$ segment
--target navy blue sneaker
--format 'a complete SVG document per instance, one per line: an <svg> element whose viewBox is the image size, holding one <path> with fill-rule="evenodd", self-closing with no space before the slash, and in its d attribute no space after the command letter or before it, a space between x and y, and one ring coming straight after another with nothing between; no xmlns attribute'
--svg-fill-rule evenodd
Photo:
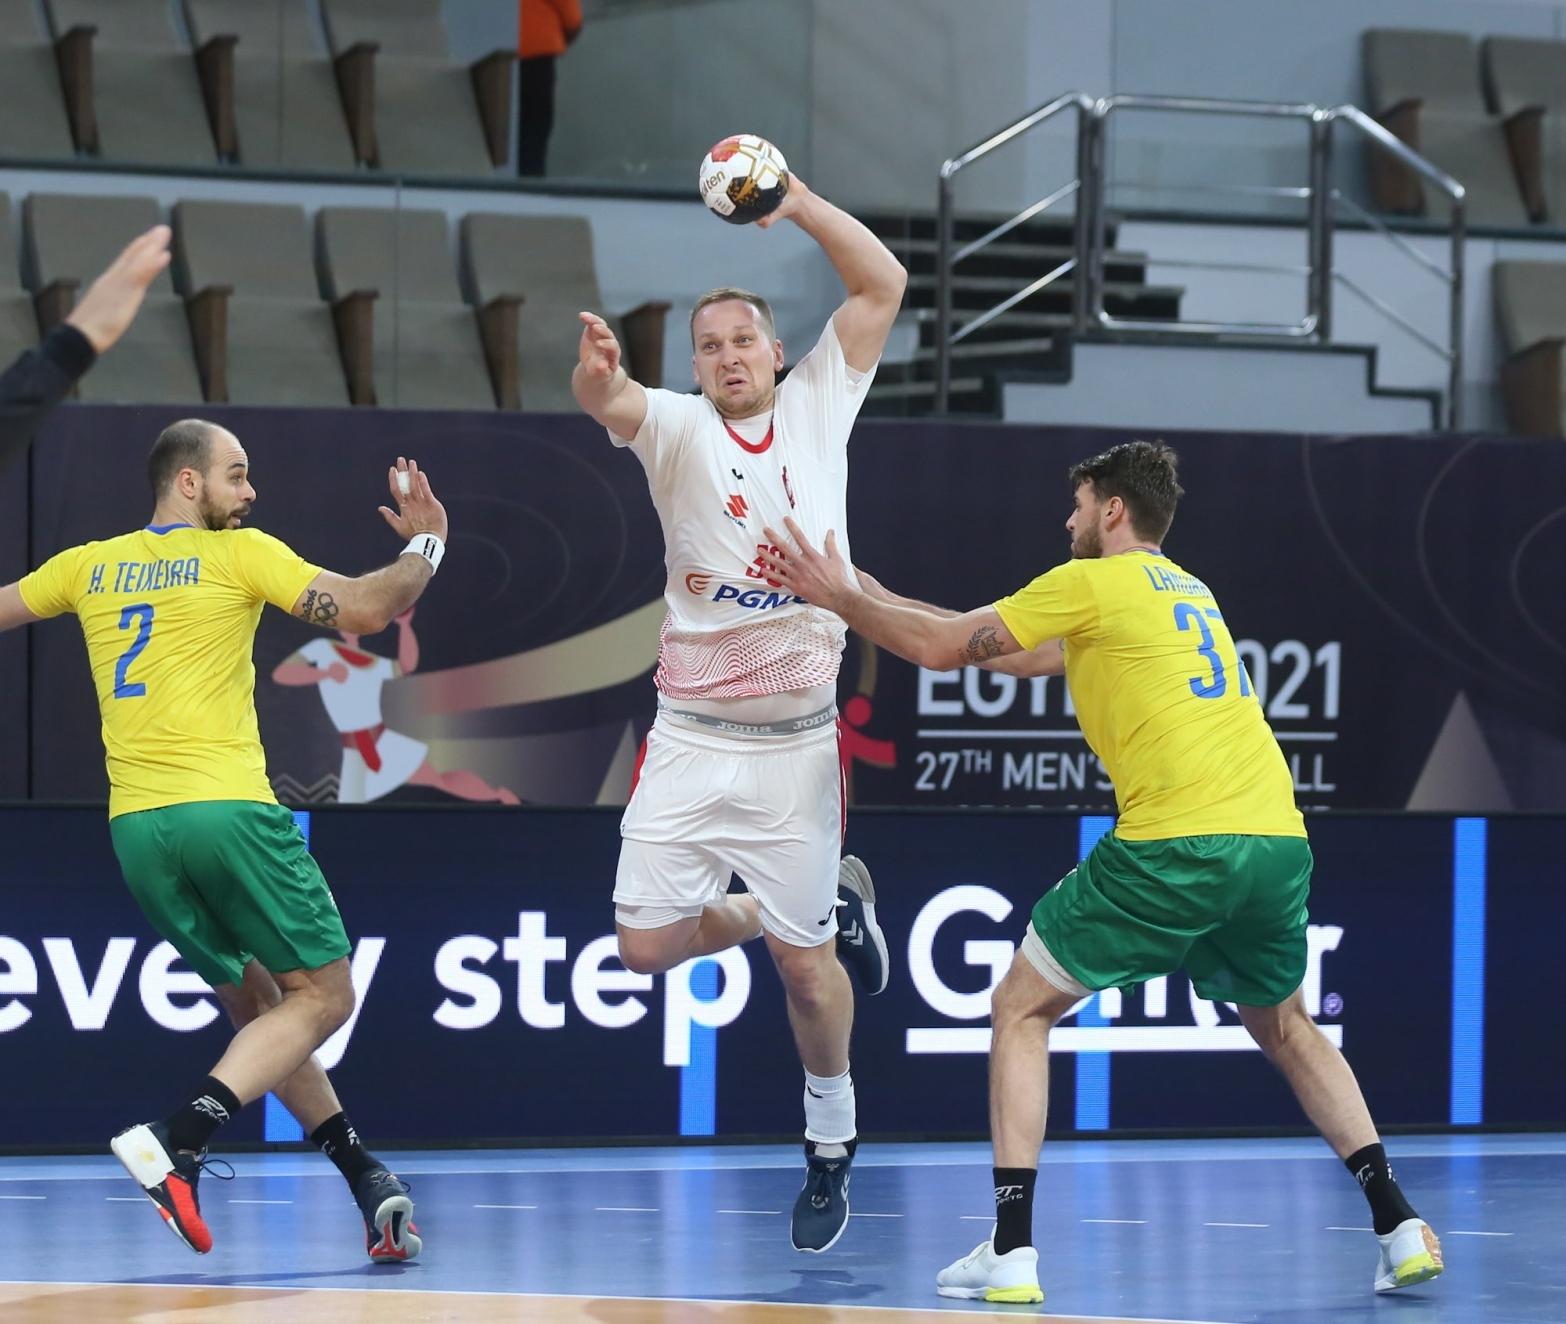
<svg viewBox="0 0 1566 1324"><path fill-rule="evenodd" d="M889 977L889 957L885 937L875 918L875 890L867 868L857 857L849 855L841 859L839 868L837 914L838 923L837 954L867 995L874 996L886 989Z"/></svg>
<svg viewBox="0 0 1566 1324"><path fill-rule="evenodd" d="M792 1211L791 1240L795 1250L819 1254L834 1246L846 1227L850 1212L848 1194L855 1141L848 1143L848 1154L824 1159L815 1153L815 1144L806 1141L807 1177Z"/></svg>
<svg viewBox="0 0 1566 1324"><path fill-rule="evenodd" d="M354 1184L354 1195L365 1223L367 1251L372 1262L403 1262L416 1258L422 1248L422 1240L412 1219L413 1203L409 1195L409 1186L384 1167L376 1167L362 1174Z"/></svg>

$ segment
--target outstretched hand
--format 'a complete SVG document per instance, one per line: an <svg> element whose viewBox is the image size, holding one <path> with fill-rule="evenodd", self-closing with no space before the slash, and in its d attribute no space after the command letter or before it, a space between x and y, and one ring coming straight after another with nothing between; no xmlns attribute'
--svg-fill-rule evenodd
<svg viewBox="0 0 1566 1324"><path fill-rule="evenodd" d="M608 381L620 367L622 355L621 347L611 328L601 316L583 310L578 315L584 326L579 345L580 364L589 378L598 381Z"/></svg>
<svg viewBox="0 0 1566 1324"><path fill-rule="evenodd" d="M444 507L434 495L426 475L414 461L399 457L396 465L388 470L389 491L397 507L396 513L384 505L378 508L390 527L402 538L410 540L418 533L433 533L444 541L448 538L448 520ZM406 477L408 491L404 494L399 476Z"/></svg>
<svg viewBox="0 0 1566 1324"><path fill-rule="evenodd" d="M65 320L86 337L98 354L102 354L121 338L139 310L150 284L169 264L172 255L170 250L171 228L160 223L132 241L88 288Z"/></svg>
<svg viewBox="0 0 1566 1324"><path fill-rule="evenodd" d="M836 611L857 591L852 585L853 578L837 547L834 530L827 533L822 552L816 551L793 518L785 518L788 539L768 527L763 531L771 547L760 558L770 577L780 582L794 594L817 606Z"/></svg>

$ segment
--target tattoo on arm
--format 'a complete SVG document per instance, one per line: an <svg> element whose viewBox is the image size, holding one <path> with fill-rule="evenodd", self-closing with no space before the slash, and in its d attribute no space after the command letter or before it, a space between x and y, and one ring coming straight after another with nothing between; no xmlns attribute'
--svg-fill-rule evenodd
<svg viewBox="0 0 1566 1324"><path fill-rule="evenodd" d="M976 663L1002 655L1002 646L996 635L995 627L983 626L975 631L966 645L959 653L960 660L969 663Z"/></svg>
<svg viewBox="0 0 1566 1324"><path fill-rule="evenodd" d="M334 627L340 610L331 593L318 593L312 589L307 589L302 603L297 613L305 622L327 628Z"/></svg>

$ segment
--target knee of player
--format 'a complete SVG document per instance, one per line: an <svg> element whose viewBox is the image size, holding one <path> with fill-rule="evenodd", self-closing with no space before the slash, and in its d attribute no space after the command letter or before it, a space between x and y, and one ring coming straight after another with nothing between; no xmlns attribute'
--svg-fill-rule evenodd
<svg viewBox="0 0 1566 1324"><path fill-rule="evenodd" d="M644 937L640 931L621 930L618 936L618 953L621 964L630 972L640 975L654 975L662 973L670 968L657 944Z"/></svg>
<svg viewBox="0 0 1566 1324"><path fill-rule="evenodd" d="M831 997L834 973L841 971L833 957L829 962L821 958L821 953L831 948L796 948L777 960L779 972L790 999L796 1006L811 1007L827 1003Z"/></svg>
<svg viewBox="0 0 1566 1324"><path fill-rule="evenodd" d="M345 982L328 989L322 999L321 1018L325 1030L328 1035L333 1033L347 1023L353 1014L356 1004L356 995L351 983Z"/></svg>
<svg viewBox="0 0 1566 1324"><path fill-rule="evenodd" d="M1016 1021L1025 1017L1031 1009L1030 1000L1024 996L1024 989L1013 968L997 983L991 993L991 1016L993 1025Z"/></svg>

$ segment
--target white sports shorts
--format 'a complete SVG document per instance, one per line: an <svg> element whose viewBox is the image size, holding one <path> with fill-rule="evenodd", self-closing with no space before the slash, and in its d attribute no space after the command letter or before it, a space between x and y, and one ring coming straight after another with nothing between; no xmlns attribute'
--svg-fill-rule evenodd
<svg viewBox="0 0 1566 1324"><path fill-rule="evenodd" d="M621 824L622 845L614 894L617 921L630 928L654 929L691 917L727 893L735 873L758 900L763 929L792 946L814 947L836 939L837 876L844 826L844 789L835 716L812 729L784 735L738 736L703 728L685 719L660 712L648 737L644 758Z"/></svg>

